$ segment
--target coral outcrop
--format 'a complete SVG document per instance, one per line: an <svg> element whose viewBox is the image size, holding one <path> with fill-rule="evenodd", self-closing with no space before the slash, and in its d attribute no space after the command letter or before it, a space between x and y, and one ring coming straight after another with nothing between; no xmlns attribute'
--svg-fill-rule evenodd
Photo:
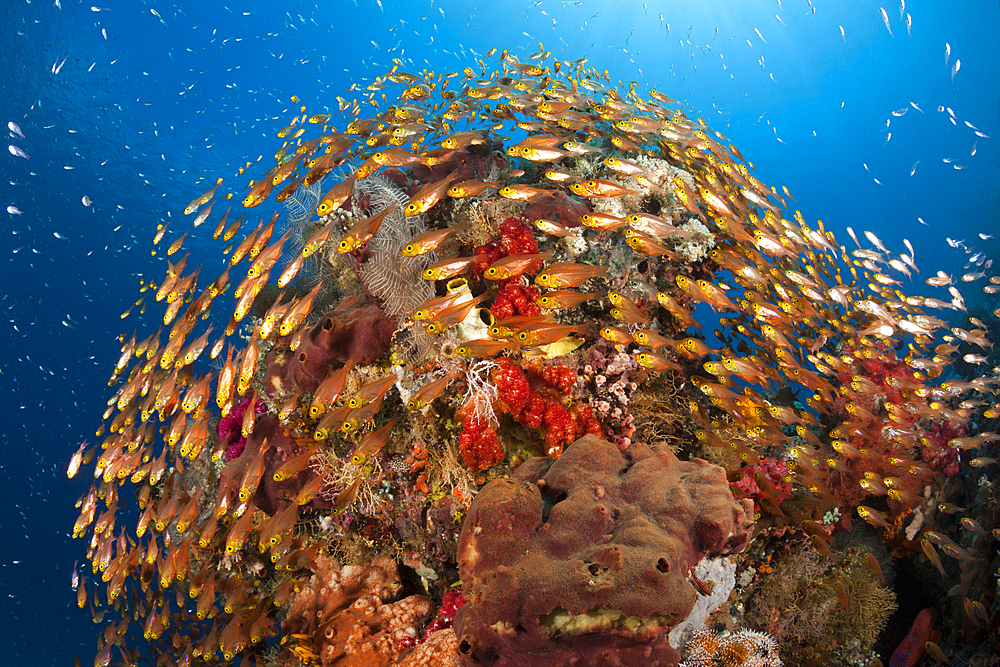
<svg viewBox="0 0 1000 667"><path fill-rule="evenodd" d="M221 472L220 489L236 490L247 468L259 453L264 442L268 442L268 450L264 454L265 470L254 497L256 507L272 515L284 501L294 500L300 489L317 475L316 471L308 469L289 479L277 482L271 475L283 462L301 452L292 434L273 411L264 412L265 405L277 408L291 397L312 394L324 379L347 363L369 363L387 350L396 325L373 300L362 297L350 297L320 318L304 335L300 344L294 351L290 349L290 337L280 338L263 361L265 398L255 406L256 415L251 431L245 439L245 445ZM230 438L239 438L238 425Z"/></svg>
<svg viewBox="0 0 1000 667"><path fill-rule="evenodd" d="M401 652L418 637L418 628L433 610L432 602L424 596L412 595L393 602L401 586L395 561L387 557L377 557L365 565L351 565L341 568L337 562L321 554L309 565L314 574L303 583L300 590L292 599L288 613L282 624L282 631L298 640L297 654L308 661L317 661L324 667L347 665L355 667L380 667L396 664ZM447 635L435 641L447 643Z"/></svg>
<svg viewBox="0 0 1000 667"><path fill-rule="evenodd" d="M464 523L459 548L459 569L468 603L457 612L455 626L461 665L579 665L675 665L680 655L668 644L667 632L690 613L698 594L689 572L707 554L741 551L748 543L753 524L752 500L734 500L723 469L698 459L682 463L666 446L633 444L623 453L612 443L590 434L569 445L558 460L534 457L520 466L510 478L489 482L477 496Z"/></svg>

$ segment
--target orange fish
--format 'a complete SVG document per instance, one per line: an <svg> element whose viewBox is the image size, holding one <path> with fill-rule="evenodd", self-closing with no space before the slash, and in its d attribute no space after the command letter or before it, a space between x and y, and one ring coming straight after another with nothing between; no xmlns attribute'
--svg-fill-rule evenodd
<svg viewBox="0 0 1000 667"><path fill-rule="evenodd" d="M322 217L328 215L343 205L353 194L356 174L352 174L350 177L332 186L320 200L315 212L315 216Z"/></svg>
<svg viewBox="0 0 1000 667"><path fill-rule="evenodd" d="M356 223L342 238L337 249L338 253L343 254L355 251L369 241L378 231L385 218L398 209L398 205L392 205L380 212Z"/></svg>
<svg viewBox="0 0 1000 667"><path fill-rule="evenodd" d="M215 186L200 196L191 201L184 211L185 215L189 215L213 198L218 188L224 179L220 176L216 181Z"/></svg>
<svg viewBox="0 0 1000 667"><path fill-rule="evenodd" d="M535 277L535 283L541 286L553 289L576 287L590 278L607 276L608 267L574 263L570 262L560 262L549 265Z"/></svg>
<svg viewBox="0 0 1000 667"><path fill-rule="evenodd" d="M512 255L499 259L489 266L483 274L486 279L493 281L505 280L535 270L540 262L551 258L552 250L544 253Z"/></svg>
<svg viewBox="0 0 1000 667"><path fill-rule="evenodd" d="M455 225L444 229L436 230L430 230L415 237L403 248L402 255L406 257L414 257L429 253L434 250L439 246L452 234L467 227L463 225Z"/></svg>
<svg viewBox="0 0 1000 667"><path fill-rule="evenodd" d="M413 195L404 210L404 215L410 217L423 214L441 199L447 191L451 182L457 177L457 172L453 172L441 180L426 185Z"/></svg>
<svg viewBox="0 0 1000 667"><path fill-rule="evenodd" d="M535 303L542 308L554 310L570 308L577 306L583 302L598 297L594 293L580 292L573 290L559 290L546 293L535 299Z"/></svg>
<svg viewBox="0 0 1000 667"><path fill-rule="evenodd" d="M480 255L475 255L470 257L448 258L438 261L423 271L422 278L426 280L441 280L453 277L461 274L468 270L475 262L480 260Z"/></svg>

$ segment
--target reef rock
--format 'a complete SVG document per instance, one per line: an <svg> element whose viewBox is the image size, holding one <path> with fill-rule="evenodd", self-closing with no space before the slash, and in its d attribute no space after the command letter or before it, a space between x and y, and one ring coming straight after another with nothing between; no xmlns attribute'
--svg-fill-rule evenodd
<svg viewBox="0 0 1000 667"><path fill-rule="evenodd" d="M689 572L707 554L736 552L748 545L753 525L753 500L734 500L723 469L699 459L681 461L664 445L632 445L622 453L614 444L590 434L572 443L557 460L534 457L520 466L511 478L491 481L477 494L464 523L459 545L459 569L468 602L454 619L461 664L466 667L641 665L676 665L681 657L668 643L668 631L689 615L699 594Z"/></svg>

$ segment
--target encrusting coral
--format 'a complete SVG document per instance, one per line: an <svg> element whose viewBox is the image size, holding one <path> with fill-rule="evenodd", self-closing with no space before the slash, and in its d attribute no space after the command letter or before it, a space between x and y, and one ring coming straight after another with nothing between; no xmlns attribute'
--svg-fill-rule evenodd
<svg viewBox="0 0 1000 667"><path fill-rule="evenodd" d="M321 554L309 565L314 574L303 583L299 592L294 595L281 630L297 640L297 655L306 661L318 661L322 666L381 667L395 664L402 650L411 646L419 635L417 629L433 610L433 604L426 596L414 595L392 602L401 586L395 561L387 557L376 557L365 565L349 565L341 568L337 562Z"/></svg>

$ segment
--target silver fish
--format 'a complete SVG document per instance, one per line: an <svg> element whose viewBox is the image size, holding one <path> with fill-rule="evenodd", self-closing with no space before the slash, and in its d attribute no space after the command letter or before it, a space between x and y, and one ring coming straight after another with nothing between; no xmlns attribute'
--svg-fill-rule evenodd
<svg viewBox="0 0 1000 667"><path fill-rule="evenodd" d="M886 10L881 7L879 9L887 29L890 33L890 36L894 36L891 29L888 16Z"/></svg>
<svg viewBox="0 0 1000 667"><path fill-rule="evenodd" d="M26 159L30 159L30 156L24 152L21 148L13 145L9 145L8 148L9 151L12 155Z"/></svg>
<svg viewBox="0 0 1000 667"><path fill-rule="evenodd" d="M14 134L23 139L26 138L25 136L17 124L12 121L8 121L7 126L10 131Z"/></svg>

